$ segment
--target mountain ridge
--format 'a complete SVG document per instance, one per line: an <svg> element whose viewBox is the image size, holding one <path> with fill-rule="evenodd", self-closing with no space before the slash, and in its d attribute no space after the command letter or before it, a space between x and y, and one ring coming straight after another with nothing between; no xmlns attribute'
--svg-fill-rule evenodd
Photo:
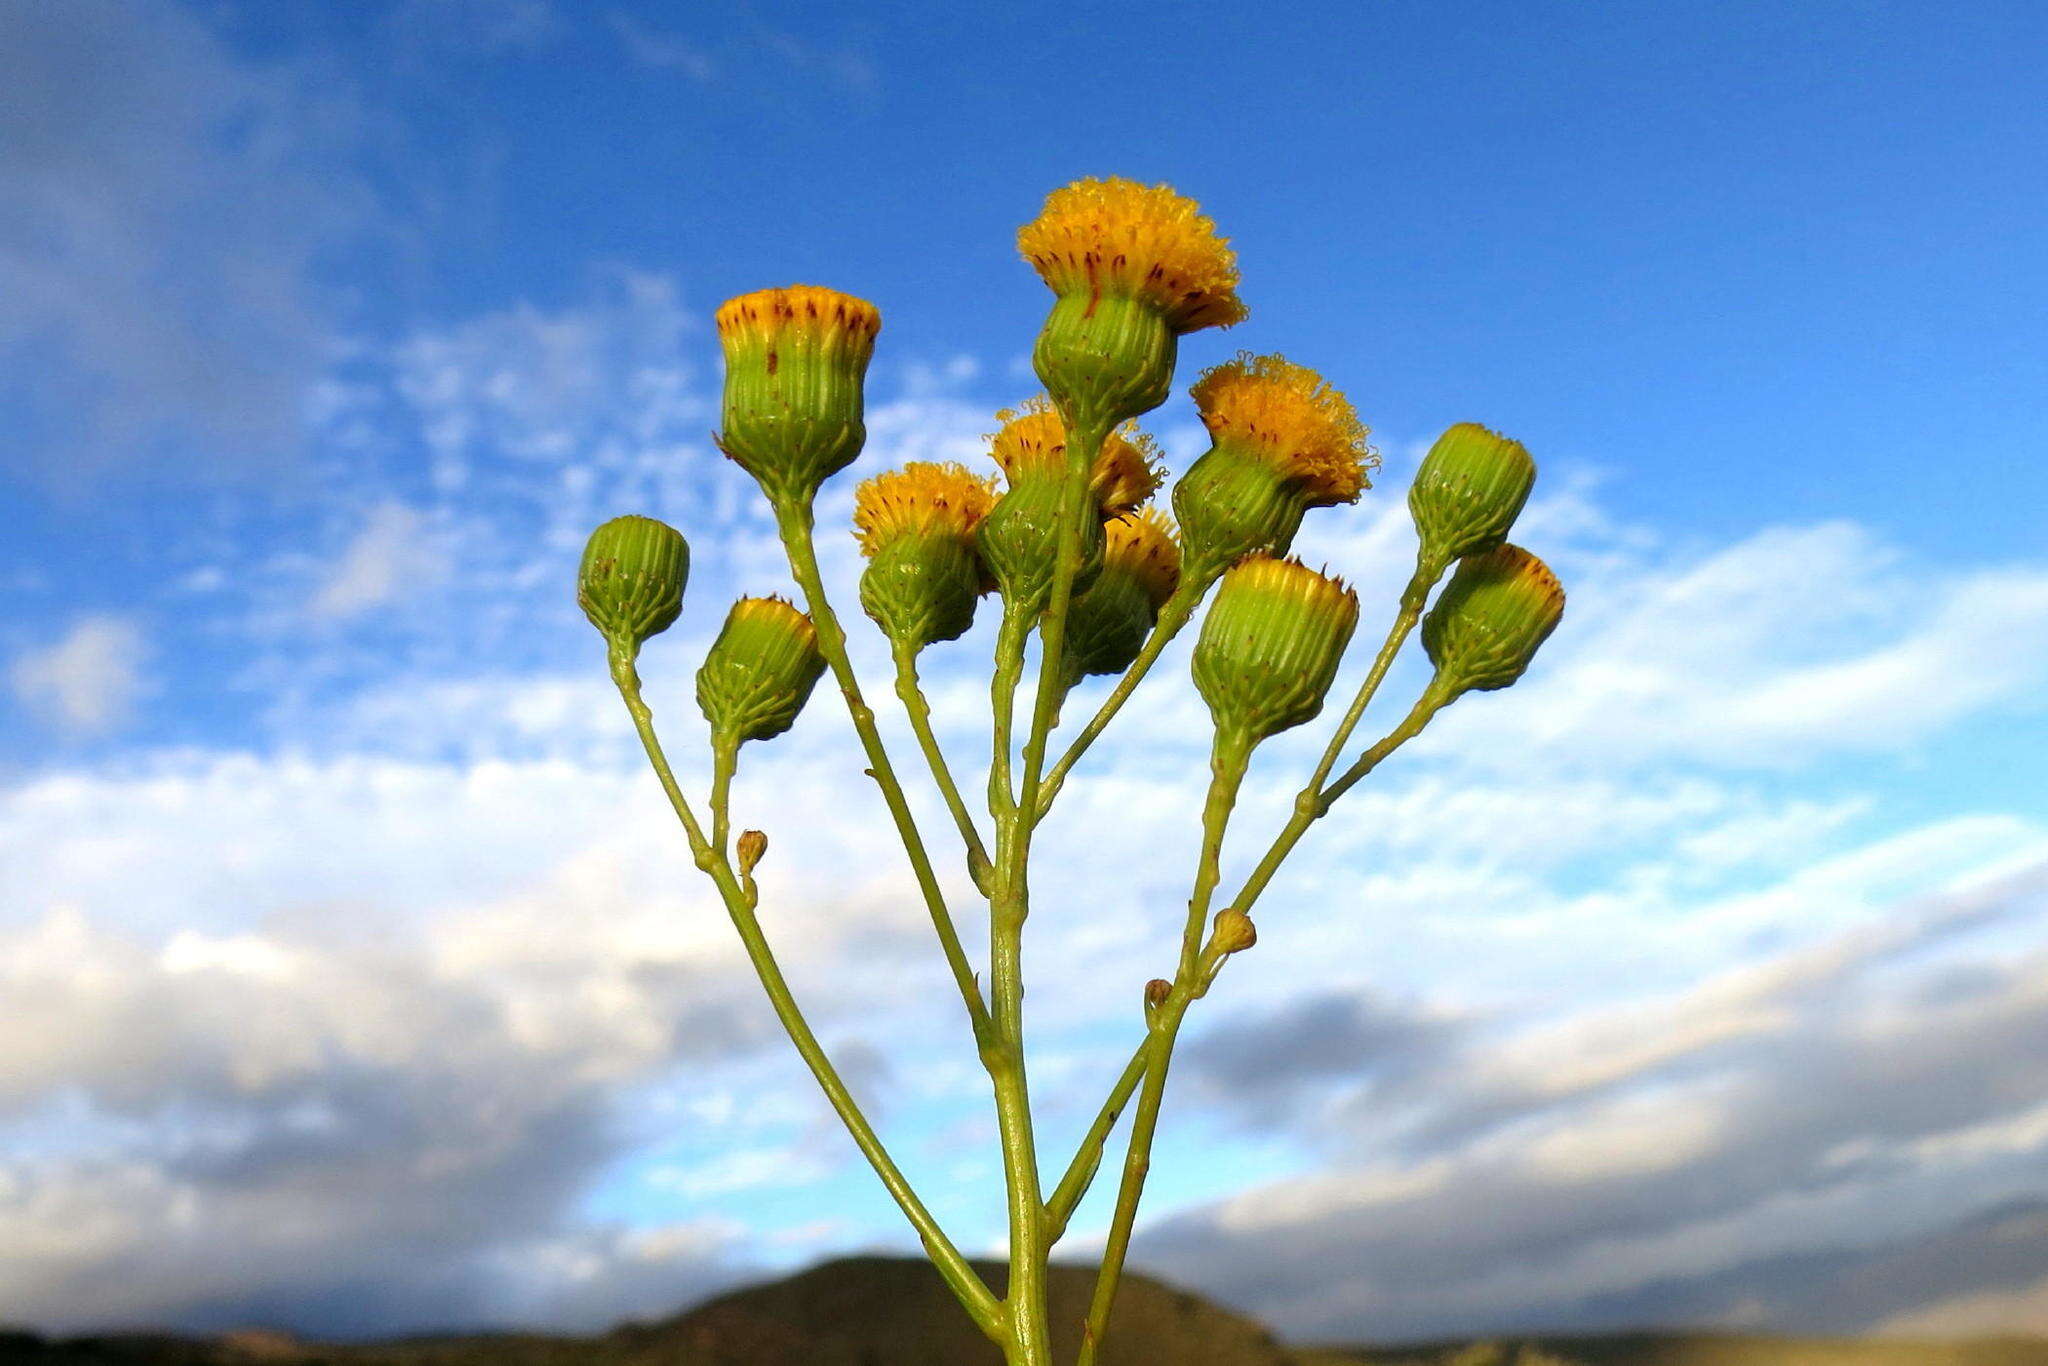
<svg viewBox="0 0 2048 1366"><path fill-rule="evenodd" d="M434 1334L362 1343L322 1342L257 1327L206 1338L145 1331L56 1338L0 1327L0 1366L983 1366L1000 1366L1002 1355L973 1328L928 1265L916 1259L872 1256L835 1259L778 1279L719 1294L675 1315L583 1336L513 1331ZM1100 1366L1490 1366L2027 1366L2048 1366L2048 1339L1978 1339L1953 1342L1772 1337L1688 1331L1531 1336L1525 1350L1444 1344L1315 1347L1284 1344L1251 1318L1142 1274L1127 1275ZM1048 1287L1057 1357L1071 1360L1094 1279L1091 1268L1055 1265ZM1000 1263L976 1265L999 1291L1004 1278Z"/></svg>

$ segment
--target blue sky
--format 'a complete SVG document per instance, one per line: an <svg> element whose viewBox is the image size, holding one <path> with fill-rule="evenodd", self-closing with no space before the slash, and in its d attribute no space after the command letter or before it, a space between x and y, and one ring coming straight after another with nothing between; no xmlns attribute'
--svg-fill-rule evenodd
<svg viewBox="0 0 2048 1366"><path fill-rule="evenodd" d="M622 510L666 515L697 548L690 610L648 668L676 748L693 749L687 674L729 595L783 587L770 530L742 477L710 449L718 374L708 315L730 293L801 279L851 290L884 310L862 474L914 457L978 460L992 411L1031 392L1025 357L1047 297L1012 246L1045 191L1085 173L1168 181L1199 198L1240 250L1250 321L1189 339L1185 375L1243 348L1286 351L1350 393L1387 457L1380 488L1308 528L1301 549L1355 577L1378 629L1410 555L1399 494L1431 434L1478 419L1524 439L1545 471L1520 536L1566 576L1571 616L1525 686L1463 703L1302 850L1246 958L1193 1023L1138 1260L1313 1338L1675 1320L1830 1330L2048 1328L2043 889L2048 883L2048 560L2040 549L2048 276L2036 63L2048 21L2031 5L1102 7L1056 18L933 5L676 7L467 0L336 6L80 2L0 15L16 92L0 113L0 413L15 436L0 451L0 1052L0 1320L380 1331L454 1322L601 1323L819 1255L909 1243L785 1052L630 749L566 584L587 527ZM991 1246L1000 1214L983 1092L839 718L822 704L742 778L775 838L769 922L814 1013L962 1242ZM1032 949L1037 1087L1060 1152L1129 1049L1136 986L1163 966L1191 852L1203 722L1177 654L1059 817ZM979 756L981 627L930 670L949 747ZM1239 829L1275 825L1308 735L1266 759ZM1202 445L1180 398L1149 421L1180 469ZM828 570L851 585L851 541L827 531ZM827 490L825 524L843 526L852 476Z"/></svg>

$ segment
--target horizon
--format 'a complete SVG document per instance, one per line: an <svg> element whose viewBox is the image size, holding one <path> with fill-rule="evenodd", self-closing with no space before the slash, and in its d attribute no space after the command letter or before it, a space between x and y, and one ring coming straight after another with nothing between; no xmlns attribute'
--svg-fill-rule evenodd
<svg viewBox="0 0 2048 1366"><path fill-rule="evenodd" d="M690 785L705 771L688 676L733 594L787 590L766 509L711 444L720 374L710 314L730 294L804 279L880 305L865 454L820 499L820 548L870 696L899 757L908 743L879 637L853 608L853 483L911 458L986 462L994 413L1036 391L1027 356L1050 296L1015 252L1014 232L1059 184L1096 174L1167 183L1196 198L1238 250L1250 320L1188 338L1171 400L1144 420L1177 475L1205 445L1186 386L1240 350L1286 353L1351 396L1385 461L1359 505L1312 512L1296 551L1355 582L1375 640L1412 559L1406 481L1437 431L1474 420L1523 440L1542 472L1516 537L1560 570L1571 608L1522 685L1463 701L1311 833L1259 915L1261 942L1190 1017L1131 1265L1254 1314L1292 1342L1597 1331L1623 1321L1816 1333L2048 1334L2048 550L2048 275L2034 55L2048 48L2048 10L2021 4L1670 8L1387 3L1034 16L896 0L847 17L769 1L711 19L674 6L533 0L80 0L0 10L17 98L0 106L0 418L0 1031L0 1320L60 1334L146 1321L197 1333L249 1322L360 1339L433 1322L586 1330L841 1255L917 1247L790 1053L645 773L571 589L584 535L606 516L646 511L689 536L694 571L680 624L647 649L650 696ZM973 1257L1001 1245L1000 1174L980 1076L909 879L829 695L741 769L737 818L767 825L763 918L808 1013L941 1220ZM1180 644L1082 768L1046 829L1045 891L1028 933L1032 1085L1051 1164L1063 1160L1131 1049L1141 983L1167 965L1193 851L1206 733ZM990 610L928 660L935 721L966 788L979 779ZM1280 821L1330 717L1262 750L1226 858L1236 868ZM1365 724L1377 736L1424 681L1412 647ZM1101 1189L1076 1214L1070 1258L1104 1235ZM928 836L948 830L928 783L909 782Z"/></svg>

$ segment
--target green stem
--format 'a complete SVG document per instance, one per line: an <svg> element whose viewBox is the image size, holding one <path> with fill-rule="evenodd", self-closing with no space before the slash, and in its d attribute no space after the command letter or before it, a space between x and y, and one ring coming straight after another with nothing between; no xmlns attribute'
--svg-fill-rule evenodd
<svg viewBox="0 0 2048 1366"><path fill-rule="evenodd" d="M733 737L714 735L712 741L713 773L710 803L713 823L712 846L722 859L729 855L730 809L730 788L736 769L739 741Z"/></svg>
<svg viewBox="0 0 2048 1366"><path fill-rule="evenodd" d="M991 687L993 741L989 782L989 809L999 828L1017 806L1012 776L1013 727L1016 695L1024 667L1025 646L1030 626L1029 619L1006 602L997 636Z"/></svg>
<svg viewBox="0 0 2048 1366"><path fill-rule="evenodd" d="M1202 846L1173 988L1152 1019L1145 1070L1112 1223L1084 1330L1078 1366L1094 1366L1115 1300L1150 1162L1150 1154L1178 1030L1190 1003L1204 993L1218 963L1204 960L1202 933L1220 874L1220 856L1225 831L1248 765L1252 744L1247 737L1218 731L1212 751L1212 778L1204 808Z"/></svg>
<svg viewBox="0 0 2048 1366"><path fill-rule="evenodd" d="M978 1041L985 1036L990 1017L910 809L881 739L871 708L865 703L847 651L845 634L828 600L813 543L813 517L810 503L776 502L777 523L792 569L817 633L819 647L833 673L866 756L869 771L881 790L904 847Z"/></svg>
<svg viewBox="0 0 2048 1366"><path fill-rule="evenodd" d="M933 730L929 703L922 691L917 666L917 648L907 643L894 644L897 695L904 705L912 729L934 779L953 818L966 851L969 870L975 884L986 892L988 875L992 866L973 816L964 801Z"/></svg>
<svg viewBox="0 0 2048 1366"><path fill-rule="evenodd" d="M645 703L631 650L615 646L610 653L611 671L653 769L683 827L697 865L715 884L778 1018L856 1144L919 1235L936 1268L977 1325L998 1343L1008 1335L1006 1312L921 1201L875 1133L802 1015L756 918L751 902L724 855L710 843L679 787L654 730L651 712Z"/></svg>
<svg viewBox="0 0 2048 1366"><path fill-rule="evenodd" d="M1151 632L1138 655L1111 692L1049 772L1042 785L1037 818L1042 820L1076 762L1106 729L1167 646L1191 618L1214 578L1204 582L1184 578L1162 608Z"/></svg>
<svg viewBox="0 0 2048 1366"><path fill-rule="evenodd" d="M1335 801L1408 740L1413 739L1448 702L1433 685L1427 689L1401 723L1365 751L1335 782L1305 802L1297 802L1297 808L1231 904L1247 913L1310 825L1328 811Z"/></svg>
<svg viewBox="0 0 2048 1366"><path fill-rule="evenodd" d="M1068 439L1066 480L1062 498L1054 573L1049 601L1039 623L1040 666L1032 724L1023 759L1023 777L1018 800L1019 808L1029 816L1023 842L1028 849L1029 827L1037 824L1041 781L1049 737L1063 694L1065 630L1082 552L1082 518L1093 514L1088 502L1088 477L1107 435L1107 426L1084 426L1077 422Z"/></svg>
<svg viewBox="0 0 2048 1366"><path fill-rule="evenodd" d="M1108 1138L1124 1108L1146 1073L1151 1043L1149 1031L1146 1040L1139 1045L1087 1132L1062 1178L1047 1201L1046 1212L1049 1242L1056 1243L1064 1233L1075 1209L1090 1187L1099 1169Z"/></svg>
<svg viewBox="0 0 2048 1366"><path fill-rule="evenodd" d="M998 637L992 694L994 749L990 780L990 808L996 823L997 863L991 907L992 1046L983 1052L993 1085L1003 1152L1009 1220L1009 1281L1005 1302L1012 1334L1008 1349L1011 1366L1051 1366L1051 1348L1045 1301L1046 1266L1050 1241L1036 1154L1024 1055L1021 931L1029 912L1029 853L1047 742L1060 697L1065 624L1081 556L1081 518L1087 515L1087 478L1107 428L1077 426L1070 435L1050 599L1040 619L1041 665L1031 726L1023 751L1023 780L1013 794L1010 765L1015 694L1021 675L1029 620L1008 603Z"/></svg>
<svg viewBox="0 0 2048 1366"><path fill-rule="evenodd" d="M1439 698L1433 682L1402 723L1363 754L1342 777L1327 786L1328 777L1401 648L1419 620L1429 594L1444 571L1425 562L1418 566L1402 596L1400 610L1379 652L1308 781L1296 797L1292 814L1244 885L1233 905L1247 912L1307 830L1345 792L1388 755L1420 731L1449 700Z"/></svg>

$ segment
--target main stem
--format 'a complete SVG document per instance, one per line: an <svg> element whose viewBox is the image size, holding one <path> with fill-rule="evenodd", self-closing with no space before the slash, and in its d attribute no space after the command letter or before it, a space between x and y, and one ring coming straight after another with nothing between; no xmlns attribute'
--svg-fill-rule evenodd
<svg viewBox="0 0 2048 1366"><path fill-rule="evenodd" d="M978 1042L987 1034L990 1018L920 835L877 728L872 709L865 703L847 651L845 634L827 597L813 543L813 514L809 502L777 501L775 505L779 532L817 634L819 648L831 668L868 761L868 771L879 786L903 844Z"/></svg>
<svg viewBox="0 0 2048 1366"><path fill-rule="evenodd" d="M610 653L611 671L649 760L685 832L697 866L713 880L779 1021L858 1147L917 1232L936 1268L978 1327L998 1342L1009 1335L1003 1308L930 1213L880 1141L802 1015L757 920L750 900L723 852L713 847L680 789L654 729L630 650L614 646Z"/></svg>
<svg viewBox="0 0 2048 1366"><path fill-rule="evenodd" d="M1212 777L1204 809L1200 859L1183 934L1180 959L1171 991L1152 1017L1142 1085L1112 1223L1084 1330L1078 1366L1094 1366L1115 1300L1149 1166L1150 1154L1178 1030L1190 1004L1207 988L1203 975L1202 933L1220 876L1220 854L1225 831L1248 765L1252 745L1247 737L1218 731L1212 750Z"/></svg>
<svg viewBox="0 0 2048 1366"><path fill-rule="evenodd" d="M1029 911L1028 866L1048 738L1060 703L1065 627L1081 556L1082 517L1087 516L1087 478L1107 431L1106 425L1077 422L1069 433L1050 596L1039 622L1041 661L1030 730L1023 750L1021 784L1012 790L1010 768L1015 691L1021 677L1028 619L1007 605L998 640L993 693L995 744L989 799L997 833L995 891L991 903L993 1042L984 1055L992 1079L1003 1152L1009 1215L1009 1279L1006 1300L1011 1337L1008 1347L1010 1366L1051 1366L1051 1345L1044 1298L1050 1236L1037 1161L1024 1056L1022 958L1022 930Z"/></svg>

